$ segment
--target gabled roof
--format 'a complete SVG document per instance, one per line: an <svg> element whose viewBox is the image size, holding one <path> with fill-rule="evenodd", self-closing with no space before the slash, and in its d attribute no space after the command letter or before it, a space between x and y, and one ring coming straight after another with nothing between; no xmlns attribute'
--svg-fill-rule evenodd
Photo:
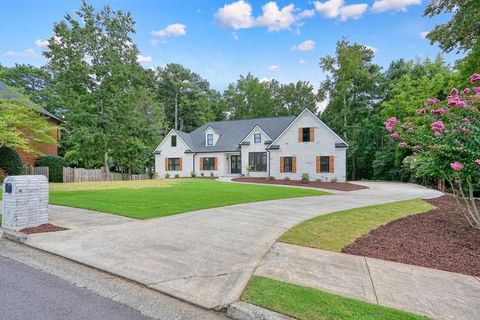
<svg viewBox="0 0 480 320"><path fill-rule="evenodd" d="M295 118L295 116L288 116L286 117L262 118L238 120L220 121L207 123L188 134L177 130L176 131L182 138L192 149L195 152L218 152L239 151L239 145L246 135L257 126L261 128L271 139L275 139ZM220 133L220 136L217 142L214 146L205 146L205 130L210 127ZM191 145L187 140L183 138L183 135L188 135L191 142Z"/></svg>
<svg viewBox="0 0 480 320"><path fill-rule="evenodd" d="M16 90L8 87L6 84L1 81L0 82L0 98L7 99L21 99L26 97L24 96ZM59 122L63 122L64 121L60 119L46 110L40 107L37 111L41 114L42 114ZM28 99L29 103L33 106L36 106L33 102Z"/></svg>

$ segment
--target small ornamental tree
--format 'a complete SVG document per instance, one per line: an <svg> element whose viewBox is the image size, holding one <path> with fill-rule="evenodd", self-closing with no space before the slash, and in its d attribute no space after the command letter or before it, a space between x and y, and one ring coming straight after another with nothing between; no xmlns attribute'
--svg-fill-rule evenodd
<svg viewBox="0 0 480 320"><path fill-rule="evenodd" d="M480 214L474 198L474 192L480 189L480 74L471 75L469 80L475 86L460 91L456 88L452 89L450 94L444 102L434 98L427 99L424 105L416 111L417 117L408 122L400 123L395 116L385 121L385 127L392 139L398 141L398 147L411 150L410 163L413 170L419 176L433 173L439 179L448 181L463 213L470 226L480 229ZM461 201L465 202L465 207L461 205Z"/></svg>

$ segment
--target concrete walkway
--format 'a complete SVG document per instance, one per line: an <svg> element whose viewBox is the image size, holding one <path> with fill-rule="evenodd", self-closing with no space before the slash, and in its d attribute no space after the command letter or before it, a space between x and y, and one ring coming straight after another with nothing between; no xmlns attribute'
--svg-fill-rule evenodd
<svg viewBox="0 0 480 320"><path fill-rule="evenodd" d="M315 216L344 209L408 199L437 197L441 193L412 184L390 183L368 183L369 189L333 195L259 202L197 211L150 220L86 227L61 232L32 235L28 238L27 244L80 262L135 281L162 292L206 308L220 308L238 300L250 277L264 256L282 233L298 223Z"/></svg>
<svg viewBox="0 0 480 320"><path fill-rule="evenodd" d="M470 276L404 264L328 251L281 243L277 243L271 249L254 274L287 282L315 288L325 291L373 303L404 310L442 320L467 320L478 319L480 312L480 279Z"/></svg>

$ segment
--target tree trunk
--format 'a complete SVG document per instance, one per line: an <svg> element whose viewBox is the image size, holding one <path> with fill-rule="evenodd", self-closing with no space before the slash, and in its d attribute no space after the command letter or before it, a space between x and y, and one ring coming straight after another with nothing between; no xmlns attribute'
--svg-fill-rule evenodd
<svg viewBox="0 0 480 320"><path fill-rule="evenodd" d="M105 152L104 155L104 172L105 180L107 180L109 171L108 160L108 152Z"/></svg>

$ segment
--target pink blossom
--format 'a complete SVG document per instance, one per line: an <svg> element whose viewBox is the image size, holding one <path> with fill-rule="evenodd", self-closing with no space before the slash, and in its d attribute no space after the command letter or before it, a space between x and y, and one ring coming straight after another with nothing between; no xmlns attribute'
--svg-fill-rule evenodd
<svg viewBox="0 0 480 320"><path fill-rule="evenodd" d="M393 132L391 135L392 138L394 139L398 139L399 137L399 133L397 132Z"/></svg>
<svg viewBox="0 0 480 320"><path fill-rule="evenodd" d="M480 81L480 73L474 73L469 79L471 83L475 83Z"/></svg>
<svg viewBox="0 0 480 320"><path fill-rule="evenodd" d="M476 87L473 88L473 89L476 93L480 93L480 86Z"/></svg>
<svg viewBox="0 0 480 320"><path fill-rule="evenodd" d="M480 159L476 159L475 162L477 165L480 165Z"/></svg>
<svg viewBox="0 0 480 320"><path fill-rule="evenodd" d="M454 161L456 162L452 162L450 165L453 170L458 172L462 170L464 166L460 162Z"/></svg>
<svg viewBox="0 0 480 320"><path fill-rule="evenodd" d="M428 98L427 101L427 105L431 105L429 106L437 104L440 101L436 98Z"/></svg>
<svg viewBox="0 0 480 320"><path fill-rule="evenodd" d="M386 130L389 132L393 132L394 128L395 125L399 123L398 119L395 117L391 117L384 123L385 125Z"/></svg>
<svg viewBox="0 0 480 320"><path fill-rule="evenodd" d="M400 142L399 145L400 148L406 148L407 146L407 142L403 141L404 142Z"/></svg>
<svg viewBox="0 0 480 320"><path fill-rule="evenodd" d="M431 125L432 130L436 132L442 132L445 128L443 121L439 120L434 122Z"/></svg>
<svg viewBox="0 0 480 320"><path fill-rule="evenodd" d="M451 96L457 96L459 92L460 91L456 88L453 88L450 93Z"/></svg>
<svg viewBox="0 0 480 320"><path fill-rule="evenodd" d="M465 88L463 91L464 94L469 94L471 90L469 89L471 88Z"/></svg>
<svg viewBox="0 0 480 320"><path fill-rule="evenodd" d="M463 118L463 122L466 124L470 122L471 121L467 118Z"/></svg>
<svg viewBox="0 0 480 320"><path fill-rule="evenodd" d="M464 134L469 132L470 130L466 127L461 127L460 130L463 134L464 132Z"/></svg>
<svg viewBox="0 0 480 320"><path fill-rule="evenodd" d="M437 115L441 115L445 113L447 111L443 108L438 108L440 109L435 109L431 111L433 115L434 114Z"/></svg>
<svg viewBox="0 0 480 320"><path fill-rule="evenodd" d="M434 135L438 137L439 136L441 135L441 132L437 131L434 131Z"/></svg>
<svg viewBox="0 0 480 320"><path fill-rule="evenodd" d="M452 106L461 108L465 108L467 107L467 103L464 100L457 96L450 96L447 98L447 102L449 106Z"/></svg>

